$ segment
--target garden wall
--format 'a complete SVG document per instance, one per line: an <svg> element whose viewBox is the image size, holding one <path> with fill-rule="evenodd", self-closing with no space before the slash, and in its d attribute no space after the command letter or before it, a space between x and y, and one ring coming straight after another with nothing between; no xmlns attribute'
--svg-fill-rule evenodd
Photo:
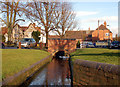
<svg viewBox="0 0 120 87"><path fill-rule="evenodd" d="M89 61L87 61L78 59L74 61L73 68L73 81L74 85L120 85L120 66L108 64L100 63Z"/></svg>
<svg viewBox="0 0 120 87"><path fill-rule="evenodd" d="M19 72L12 76L7 78L3 81L2 80L2 85L5 86L11 86L9 85L14 86L15 85L16 86L20 85L28 78L38 70L46 64L49 63L52 57L50 54L49 56L48 56L45 58L44 58L36 63L25 69Z"/></svg>

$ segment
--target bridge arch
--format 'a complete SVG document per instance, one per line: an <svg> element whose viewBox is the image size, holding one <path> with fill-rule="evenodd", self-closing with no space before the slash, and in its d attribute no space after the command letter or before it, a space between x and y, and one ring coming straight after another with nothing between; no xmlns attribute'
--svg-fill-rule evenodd
<svg viewBox="0 0 120 87"><path fill-rule="evenodd" d="M76 39L70 39L66 38L62 39L58 38L48 38L48 52L49 52L53 55L59 51L63 51L66 52L64 53L69 52L69 53L76 49L76 43L77 43Z"/></svg>

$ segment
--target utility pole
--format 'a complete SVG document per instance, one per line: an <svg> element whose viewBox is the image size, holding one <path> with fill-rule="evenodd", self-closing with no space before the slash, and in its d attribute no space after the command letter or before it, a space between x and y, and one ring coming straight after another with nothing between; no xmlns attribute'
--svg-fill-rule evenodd
<svg viewBox="0 0 120 87"><path fill-rule="evenodd" d="M99 39L99 19L98 21L98 41Z"/></svg>

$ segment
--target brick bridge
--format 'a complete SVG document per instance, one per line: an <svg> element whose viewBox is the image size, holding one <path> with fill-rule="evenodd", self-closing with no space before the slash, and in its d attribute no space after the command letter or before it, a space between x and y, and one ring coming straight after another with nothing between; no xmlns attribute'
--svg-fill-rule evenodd
<svg viewBox="0 0 120 87"><path fill-rule="evenodd" d="M56 52L60 51L64 51L69 53L76 49L76 39L71 39L63 38L65 39L55 38L48 38L48 52L49 52L54 55Z"/></svg>

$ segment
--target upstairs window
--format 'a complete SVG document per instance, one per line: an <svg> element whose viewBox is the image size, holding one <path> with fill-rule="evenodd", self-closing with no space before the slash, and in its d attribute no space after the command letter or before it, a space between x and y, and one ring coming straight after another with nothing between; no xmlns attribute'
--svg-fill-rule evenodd
<svg viewBox="0 0 120 87"><path fill-rule="evenodd" d="M109 36L109 33L104 34L107 36Z"/></svg>

